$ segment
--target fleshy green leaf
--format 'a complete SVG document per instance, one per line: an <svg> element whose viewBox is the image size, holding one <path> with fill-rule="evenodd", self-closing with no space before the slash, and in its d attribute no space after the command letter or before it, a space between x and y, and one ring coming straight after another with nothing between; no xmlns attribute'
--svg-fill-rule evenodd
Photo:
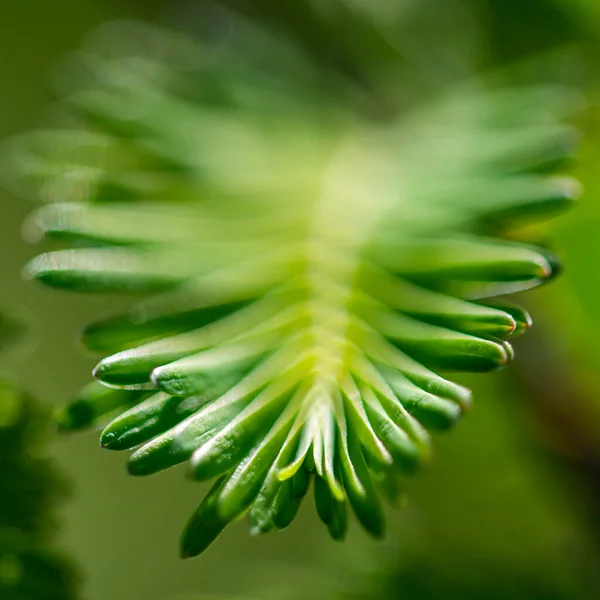
<svg viewBox="0 0 600 600"><path fill-rule="evenodd" d="M362 78L327 67L247 26L233 39L248 51L219 50L212 66L189 61L205 54L197 42L183 42L161 34L161 52L121 56L109 46L80 57L83 80L65 90L65 102L80 129L39 132L19 139L15 156L25 182L47 204L33 213L25 229L32 240L51 238L54 248L31 261L26 274L50 286L84 292L124 292L146 295L123 314L101 319L85 328L81 341L101 358L93 373L100 383L87 388L58 417L63 429L77 429L111 417L100 438L104 448L133 451L127 464L130 474L147 475L187 461L190 478L217 481L190 521L181 543L184 557L202 553L230 521L246 513L255 534L289 526L312 482L317 512L334 539L344 539L351 510L371 536L382 538L386 525L380 496L398 505L410 476L431 458L431 431L451 429L471 404L470 392L437 371L481 372L504 367L514 358L510 341L532 324L527 312L496 297L548 282L559 271L555 255L512 233L514 228L561 212L573 203L579 188L571 179L550 173L574 152L577 133L563 123L573 99L568 89L503 89L484 80L441 83L432 94L435 73L404 81L408 66L388 41L386 27L340 7L339 23L361 33L381 62ZM369 51L353 45L348 57Z"/></svg>

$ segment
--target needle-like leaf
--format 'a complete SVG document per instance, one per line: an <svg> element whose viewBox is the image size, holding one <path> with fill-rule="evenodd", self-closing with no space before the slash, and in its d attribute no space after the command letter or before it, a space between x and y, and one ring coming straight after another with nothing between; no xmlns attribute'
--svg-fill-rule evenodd
<svg viewBox="0 0 600 600"><path fill-rule="evenodd" d="M32 239L50 238L61 247L34 258L26 274L50 286L79 291L143 293L149 295L126 312L86 327L83 345L103 356L93 374L110 388L89 387L59 418L64 429L81 427L117 411L100 438L106 449L133 449L127 468L134 475L147 475L188 460L191 478L217 481L189 523L181 545L185 557L201 553L230 521L247 511L254 532L288 527L313 481L317 512L334 539L344 538L349 507L367 531L380 538L386 529L379 493L396 504L403 493L405 478L431 457L429 430L450 429L470 405L470 392L437 370L487 371L505 366L514 357L509 341L532 324L526 312L494 297L542 284L556 273L557 261L549 251L503 235L515 224L538 220L568 208L577 194L577 185L566 178L546 174L574 151L575 132L563 123L572 95L563 89L500 89L480 81L463 81L407 102L402 79L406 65L381 34L378 56L385 56L386 93L376 87L382 72L348 84L346 72L330 79L332 64L320 65L264 34L243 30L248 52L218 51L211 67L193 63L202 53L195 42L186 42L186 61L181 53L181 38L161 34L160 54L121 55L104 46L81 57L85 80L67 89L66 100L82 131L38 132L17 142L22 178L48 203L33 214L25 228ZM369 31L368 40L382 25L354 18L343 22Z"/></svg>

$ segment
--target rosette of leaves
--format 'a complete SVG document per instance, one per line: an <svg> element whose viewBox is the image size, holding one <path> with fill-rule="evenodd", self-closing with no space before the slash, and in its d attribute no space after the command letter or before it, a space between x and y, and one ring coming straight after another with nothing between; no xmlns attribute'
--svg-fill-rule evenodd
<svg viewBox="0 0 600 600"><path fill-rule="evenodd" d="M98 380L59 416L64 429L75 429L112 416L101 435L102 447L129 451L128 472L145 476L186 461L191 478L215 481L183 533L182 555L200 554L233 519L247 513L254 533L289 526L312 481L317 511L334 539L344 538L349 507L369 534L381 538L385 528L381 497L398 502L406 479L431 457L430 431L450 429L470 405L470 391L439 374L448 371L489 371L506 365L513 357L510 341L531 324L526 311L495 297L539 285L555 275L557 261L550 252L510 237L515 225L542 219L568 208L578 191L571 179L549 175L574 150L575 134L563 121L574 100L566 90L499 88L483 81L468 81L427 94L432 78L411 100L402 88L408 78L405 61L387 61L386 92L381 94L307 58L265 34L236 36L237 46L201 47L185 38L136 25L118 25L109 40L73 60L64 105L71 118L64 129L37 132L20 140L14 155L23 182L48 204L34 212L26 228L29 237L50 239L60 247L35 258L26 269L30 276L52 287L84 292L135 293L137 302L125 313L92 323L82 334L84 347L103 356L93 373Z"/></svg>
<svg viewBox="0 0 600 600"><path fill-rule="evenodd" d="M7 600L69 600L77 597L77 578L71 565L53 545L51 539L55 524L53 514L54 505L65 496L65 481L45 452L45 447L50 418L49 412L24 393L20 392L8 376L0 374L0 597ZM0 349L6 348L5 339L15 339L22 324L9 315L0 312Z"/></svg>

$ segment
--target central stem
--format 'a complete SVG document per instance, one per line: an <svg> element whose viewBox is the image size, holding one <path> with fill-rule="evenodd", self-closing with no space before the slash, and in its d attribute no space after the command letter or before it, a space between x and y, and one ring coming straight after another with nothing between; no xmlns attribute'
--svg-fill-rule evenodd
<svg viewBox="0 0 600 600"><path fill-rule="evenodd" d="M313 378L315 386L327 390L338 383L345 360L350 320L349 304L354 292L356 274L363 259L364 247L370 240L393 202L388 185L392 176L397 186L397 167L392 168L388 158L383 158L378 146L368 136L352 138L338 148L324 176L322 194L315 204L308 239L308 263L306 276L309 290L307 309L311 319L311 336L314 352Z"/></svg>

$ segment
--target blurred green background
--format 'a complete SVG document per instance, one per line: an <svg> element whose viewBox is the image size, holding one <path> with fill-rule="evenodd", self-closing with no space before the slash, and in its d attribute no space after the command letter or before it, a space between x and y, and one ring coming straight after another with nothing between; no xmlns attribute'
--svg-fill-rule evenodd
<svg viewBox="0 0 600 600"><path fill-rule="evenodd" d="M84 597L90 600L156 600L188 593L242 593L260 598L271 587L275 598L312 597L315 586L340 588L342 594L402 598L593 598L600 593L600 233L600 111L596 105L600 88L600 4L595 0L475 0L448 4L471 12L482 41L478 57L482 65L502 65L547 51L559 53L562 72L551 72L551 78L570 80L581 88L589 105L578 124L585 134L581 155L574 169L587 191L579 208L534 236L550 240L567 267L559 281L528 295L521 301L532 311L537 327L516 346L517 362L506 371L469 380L475 391L475 407L453 435L436 440L437 460L411 485L410 506L394 517L390 545L376 547L355 528L346 547L331 543L308 502L295 525L282 533L252 539L243 524L230 528L207 553L195 561L180 561L176 552L178 533L206 489L186 481L178 468L148 479L126 477L123 456L99 449L96 432L57 439L51 449L72 482L72 496L62 512L61 545L77 559L84 576ZM182 23L195 4L148 0L32 0L4 3L0 28L0 138L36 127L53 101L48 80L61 58L78 47L88 31L105 20L135 17L168 24ZM22 241L20 227L31 207L27 202L0 191L0 273L2 305L28 308L39 322L36 351L15 365L23 386L44 401L56 405L70 398L88 379L95 361L77 347L77 334L92 317L112 313L122 300L61 294L21 280L20 270L38 250ZM425 2L435 11L441 3ZM451 19L444 26L452 33Z"/></svg>

